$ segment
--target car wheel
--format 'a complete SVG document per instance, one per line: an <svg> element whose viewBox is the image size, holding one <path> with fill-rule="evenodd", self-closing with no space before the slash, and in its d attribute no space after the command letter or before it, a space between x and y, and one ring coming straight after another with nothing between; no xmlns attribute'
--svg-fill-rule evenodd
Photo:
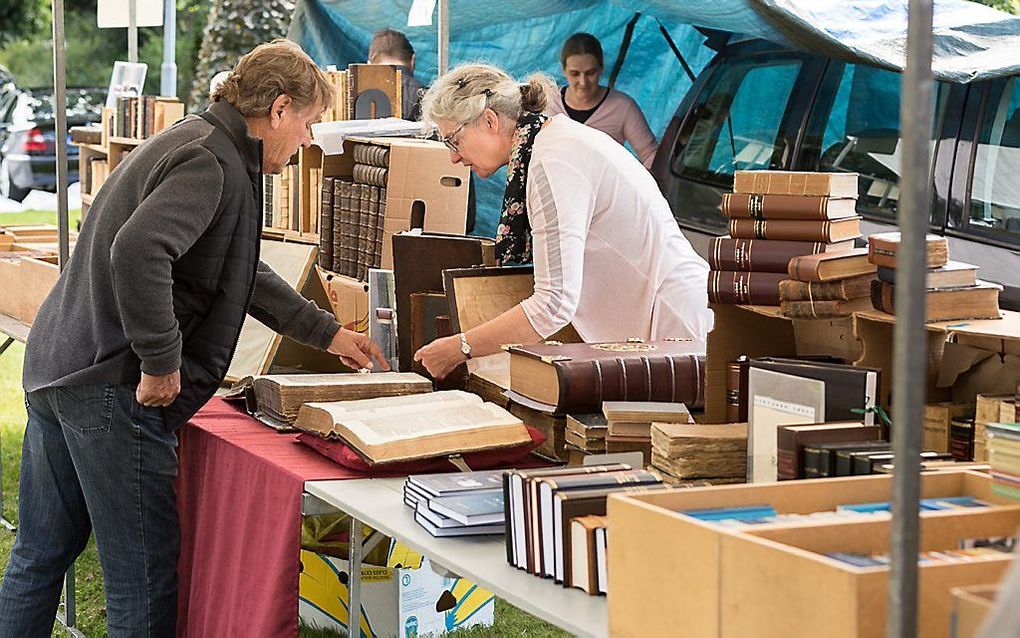
<svg viewBox="0 0 1020 638"><path fill-rule="evenodd" d="M11 181L9 169L6 159L0 162L0 196L19 202L23 201L29 193L29 189L18 187Z"/></svg>

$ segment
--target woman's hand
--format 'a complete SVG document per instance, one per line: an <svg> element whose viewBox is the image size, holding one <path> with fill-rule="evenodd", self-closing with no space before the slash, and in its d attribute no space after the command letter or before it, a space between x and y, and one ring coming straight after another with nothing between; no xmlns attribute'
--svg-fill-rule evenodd
<svg viewBox="0 0 1020 638"><path fill-rule="evenodd" d="M335 335L328 348L328 352L339 356L343 364L355 370L364 368L373 369L372 359L376 360L384 371L390 370L389 364L383 355L380 348L366 335L341 328Z"/></svg>
<svg viewBox="0 0 1020 638"><path fill-rule="evenodd" d="M442 380L459 365L468 359L462 352L459 335L453 335L436 340L418 350L414 355L414 360L419 361L436 380Z"/></svg>

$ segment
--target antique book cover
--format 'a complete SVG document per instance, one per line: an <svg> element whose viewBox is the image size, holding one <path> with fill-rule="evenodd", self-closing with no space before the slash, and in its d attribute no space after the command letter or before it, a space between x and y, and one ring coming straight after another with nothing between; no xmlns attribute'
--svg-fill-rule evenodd
<svg viewBox="0 0 1020 638"><path fill-rule="evenodd" d="M858 276L826 282L812 282L789 279L780 282L780 301L847 301L870 296L871 282L875 277L871 273Z"/></svg>
<svg viewBox="0 0 1020 638"><path fill-rule="evenodd" d="M341 438L371 464L381 464L527 444L532 439L523 423L504 409L484 402L476 396L459 390L424 394L345 402L307 403L300 408L295 427L329 437Z"/></svg>
<svg viewBox="0 0 1020 638"><path fill-rule="evenodd" d="M820 221L802 220L774 220L730 219L727 232L734 238L765 239L817 242L839 242L854 239L860 236L860 217L850 217L845 219Z"/></svg>
<svg viewBox="0 0 1020 638"><path fill-rule="evenodd" d="M653 466L677 478L685 479L746 477L747 443L747 424L742 423L724 424L701 424L653 423L651 432Z"/></svg>
<svg viewBox="0 0 1020 638"><path fill-rule="evenodd" d="M999 285L979 280L976 286L926 291L926 321L931 322L973 319L999 319L1001 315L999 309L999 295L1003 288ZM875 309L891 314L895 314L895 286L877 279L872 282L871 301Z"/></svg>
<svg viewBox="0 0 1020 638"><path fill-rule="evenodd" d="M857 248L844 252L807 255L793 258L789 264L788 272L791 279L809 282L824 282L871 274L875 273L877 267L869 261L868 248Z"/></svg>
<svg viewBox="0 0 1020 638"><path fill-rule="evenodd" d="M786 273L729 271L710 271L708 282L708 297L710 303L720 303L762 305L779 305L780 301L779 287L781 282L787 278Z"/></svg>
<svg viewBox="0 0 1020 638"><path fill-rule="evenodd" d="M747 470L748 482L775 482L778 478L778 460L777 431L780 426L824 422L826 394L824 381L797 376L754 367L753 362L749 374L749 421L747 451Z"/></svg>
<svg viewBox="0 0 1020 638"><path fill-rule="evenodd" d="M732 218L775 219L803 219L814 220L837 219L856 215L856 198L835 198L826 196L778 195L745 193L723 193L722 211L725 216Z"/></svg>
<svg viewBox="0 0 1020 638"><path fill-rule="evenodd" d="M777 431L778 463L778 480L805 479L804 449L806 445L818 443L868 441L881 439L881 429L876 426L866 426L860 421L843 421L839 422L781 426Z"/></svg>
<svg viewBox="0 0 1020 638"><path fill-rule="evenodd" d="M978 266L956 261L948 261L944 266L929 269L926 275L926 289L940 289L972 286L977 284L977 276ZM877 268L877 275L879 279L895 286L896 280L896 268L881 266Z"/></svg>
<svg viewBox="0 0 1020 638"><path fill-rule="evenodd" d="M780 304L780 312L785 317L793 319L823 319L849 317L854 313L873 309L870 297L861 297L848 300L783 301Z"/></svg>
<svg viewBox="0 0 1020 638"><path fill-rule="evenodd" d="M821 242L792 241L768 239L735 238L724 236L711 239L708 261L711 270L730 271L746 271L786 273L791 259L803 255L851 250L854 246L853 240L833 243Z"/></svg>
<svg viewBox="0 0 1020 638"><path fill-rule="evenodd" d="M901 237L898 231L874 234L868 237L869 258L873 264L890 268L896 268L896 255L900 246ZM927 253L926 264L929 269L938 268L947 264L949 251L947 239L930 233L926 238Z"/></svg>
<svg viewBox="0 0 1020 638"><path fill-rule="evenodd" d="M685 403L691 409L704 405L705 368L703 351L690 340L604 343L600 344L563 344L549 343L509 347L511 390L553 412L562 413L599 412L603 401L664 401Z"/></svg>
<svg viewBox="0 0 1020 638"><path fill-rule="evenodd" d="M343 401L432 392L432 384L428 379L413 373L383 372L372 374L355 373L265 375L245 379L253 390L256 402L260 409L269 411L272 415L287 421L294 421L301 405L313 401Z"/></svg>
<svg viewBox="0 0 1020 638"><path fill-rule="evenodd" d="M858 197L858 173L833 173L766 170L736 171L734 178L734 192L773 195L821 196L853 198Z"/></svg>

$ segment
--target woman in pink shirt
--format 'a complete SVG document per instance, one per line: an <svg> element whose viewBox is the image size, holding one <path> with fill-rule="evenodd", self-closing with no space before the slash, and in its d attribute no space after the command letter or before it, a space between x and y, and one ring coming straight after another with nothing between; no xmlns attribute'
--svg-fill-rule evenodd
<svg viewBox="0 0 1020 638"><path fill-rule="evenodd" d="M634 100L624 93L600 85L600 78L604 68L602 47L598 39L589 33L575 33L566 40L561 52L561 63L568 85L562 88L549 102L546 112L550 115L563 113L576 121L606 133L620 144L629 143L644 166L650 168L657 149L656 140L640 109Z"/></svg>

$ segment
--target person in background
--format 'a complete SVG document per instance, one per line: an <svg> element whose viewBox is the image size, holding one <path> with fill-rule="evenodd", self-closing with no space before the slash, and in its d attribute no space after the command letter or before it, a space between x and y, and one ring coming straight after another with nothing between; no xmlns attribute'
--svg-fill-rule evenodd
<svg viewBox="0 0 1020 638"><path fill-rule="evenodd" d="M401 70L402 90L402 117L407 120L418 121L421 113L420 108L423 86L414 76L415 56L413 47L405 35L398 31L390 29L384 29L375 33L370 44L368 60L369 64L385 64L395 66Z"/></svg>
<svg viewBox="0 0 1020 638"><path fill-rule="evenodd" d="M175 637L180 539L175 487L178 468L177 431L215 392L228 370L246 313L295 341L338 355L342 363L355 368L389 367L377 346L365 336L342 328L331 314L299 294L258 257L261 226L259 194L263 173L278 174L298 149L311 143L310 128L333 95L328 79L295 43L277 39L247 53L211 95L212 105L202 114L188 116L132 150L104 185L84 221L73 255L34 320L25 350L23 379L27 412L19 493L19 528L0 587L0 638L43 638L51 634L64 576L94 532L104 577L108 635Z"/></svg>
<svg viewBox="0 0 1020 638"><path fill-rule="evenodd" d="M423 97L423 120L437 127L454 163L462 163L484 179L508 164L506 189L497 233L496 256L501 263L534 263L534 294L500 316L460 334L435 340L413 355L435 378L442 378L467 359L497 353L504 343L537 343L570 324L585 342L611 342L637 338L645 340L688 339L703 348L713 320L707 297L708 267L685 238L650 173L623 147L605 135L559 114L550 118L543 113L556 86L545 76L532 76L526 84L518 84L503 71L490 65L468 64L442 75Z"/></svg>
<svg viewBox="0 0 1020 638"><path fill-rule="evenodd" d="M656 140L642 112L634 100L624 93L601 85L600 80L604 67L603 51L599 40L589 33L575 33L566 40L561 51L560 59L564 75L568 84L560 89L549 102L546 113L552 115L564 113L576 121L606 133L620 144L629 143L644 166L650 168L657 149Z"/></svg>

